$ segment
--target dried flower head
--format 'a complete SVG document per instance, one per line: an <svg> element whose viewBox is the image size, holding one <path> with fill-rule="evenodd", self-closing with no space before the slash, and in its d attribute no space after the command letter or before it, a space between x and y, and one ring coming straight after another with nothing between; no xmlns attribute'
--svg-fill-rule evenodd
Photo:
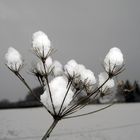
<svg viewBox="0 0 140 140"><path fill-rule="evenodd" d="M33 50L38 57L42 59L45 59L50 55L51 51L51 43L48 37L44 32L40 31L36 32L33 34L32 40L32 44Z"/></svg>
<svg viewBox="0 0 140 140"><path fill-rule="evenodd" d="M52 66L52 59L53 58L49 57L45 60L45 68L42 61L38 62L36 68L37 72L41 74L42 75L49 74L51 72Z"/></svg>
<svg viewBox="0 0 140 140"><path fill-rule="evenodd" d="M81 79L81 81L86 84L88 85L92 85L96 83L96 79L93 72L91 70L87 69L82 69L84 70L80 72L81 77L80 75Z"/></svg>
<svg viewBox="0 0 140 140"><path fill-rule="evenodd" d="M67 75L71 77L74 77L78 75L79 74L78 71L78 65L76 61L72 59L73 60L68 61L66 65L65 64L64 69Z"/></svg>
<svg viewBox="0 0 140 140"><path fill-rule="evenodd" d="M21 68L23 66L23 62L22 58L20 54L15 48L11 47L9 47L7 53L5 54L5 58L7 62L6 64L10 70L15 71L13 72L18 72Z"/></svg>
<svg viewBox="0 0 140 140"><path fill-rule="evenodd" d="M62 76L64 72L63 70L63 66L62 65L59 61L55 60L54 62L53 60L52 68L53 68L52 72L55 77L58 76Z"/></svg>
<svg viewBox="0 0 140 140"><path fill-rule="evenodd" d="M107 72L111 75L117 75L122 69L124 61L123 56L123 55L120 49L116 47L113 48L112 47L106 56L104 60L104 65L106 72Z"/></svg>

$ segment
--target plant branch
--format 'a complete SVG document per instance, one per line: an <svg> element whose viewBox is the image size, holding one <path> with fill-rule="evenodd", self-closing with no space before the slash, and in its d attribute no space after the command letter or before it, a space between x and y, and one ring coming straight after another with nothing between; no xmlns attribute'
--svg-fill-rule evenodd
<svg viewBox="0 0 140 140"><path fill-rule="evenodd" d="M67 112L64 112L64 116L71 112L72 110L76 108L81 104L88 102L89 98L94 94L100 90L106 83L110 78L109 76L104 83L100 86L93 92L89 94L86 98L79 100L78 103L74 104L75 105L71 106L72 107L65 111ZM82 108L83 108L83 107L82 106Z"/></svg>
<svg viewBox="0 0 140 140"><path fill-rule="evenodd" d="M78 111L79 110L80 110L85 107L85 106L89 104L90 100L89 100L85 102L86 103L81 105L81 104L77 105L77 107L76 107L70 112L65 115L66 116L70 115ZM98 93L99 92L97 92L93 99L95 99L97 97Z"/></svg>
<svg viewBox="0 0 140 140"><path fill-rule="evenodd" d="M72 84L72 80L71 80L68 86L66 93L64 97L59 111L58 116L61 114L61 111L63 107L63 105L67 96L69 91Z"/></svg>
<svg viewBox="0 0 140 140"><path fill-rule="evenodd" d="M23 83L28 89L30 91L29 94L30 94L44 107L52 116L52 114L48 109L40 100L33 92L32 90L25 80L18 71L17 74L15 71L14 73Z"/></svg>
<svg viewBox="0 0 140 140"><path fill-rule="evenodd" d="M66 117L62 118L65 119L74 118L88 115L93 114L106 109L110 107L115 104L113 101L112 103L104 107L97 110L86 113L80 114L81 115L77 115Z"/></svg>
<svg viewBox="0 0 140 140"><path fill-rule="evenodd" d="M51 90L49 85L48 76L45 65L45 60L42 60L43 66L44 66L45 76L46 81L49 92L50 97L53 110L55 115L56 115L56 113L53 101L52 96Z"/></svg>

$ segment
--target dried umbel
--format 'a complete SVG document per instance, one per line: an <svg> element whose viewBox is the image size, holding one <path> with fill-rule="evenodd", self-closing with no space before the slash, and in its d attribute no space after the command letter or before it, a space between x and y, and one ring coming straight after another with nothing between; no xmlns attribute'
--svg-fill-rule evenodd
<svg viewBox="0 0 140 140"><path fill-rule="evenodd" d="M51 58L52 52L51 43L46 34L41 31L37 32L33 34L32 48L35 53L34 54L40 59L37 63L32 69L32 71L37 78L39 82L44 89L44 92L39 99L34 93L26 81L20 73L20 70L23 65L22 58L18 51L13 48L9 48L5 56L7 62L6 64L11 71L18 77L29 90L30 92L36 99L50 114L53 117L54 121L51 126L45 134L41 140L46 140L50 135L53 129L60 120L71 118L78 117L91 114L107 108L113 104L112 103L103 108L82 114L76 115L70 115L83 108L90 103L91 99L94 100L104 95L105 96L107 91L114 86L114 82L113 78L117 75L122 72L124 68L123 55L119 48L112 48L106 56L104 60L104 64L105 72L99 74L99 79L95 78L94 73L83 65L84 64L79 64L73 59L67 62L67 64L63 66L60 62Z"/></svg>
<svg viewBox="0 0 140 140"><path fill-rule="evenodd" d="M111 76L115 76L122 72L124 69L124 62L123 55L120 49L116 47L113 47L113 49L112 47L106 56L104 60L104 67L107 73Z"/></svg>
<svg viewBox="0 0 140 140"><path fill-rule="evenodd" d="M6 54L5 53L5 58L7 62L6 61L6 65L7 65L10 70L11 68L11 70L16 72L17 70L17 72L21 69L23 65L23 61L21 56L19 52L14 48L13 47L9 47L9 48Z"/></svg>
<svg viewBox="0 0 140 140"><path fill-rule="evenodd" d="M44 59L44 60L52 53L53 49L51 47L51 43L47 35L43 32L41 31L37 31L39 32L35 32L33 35L32 40L32 48L35 53L40 59Z"/></svg>

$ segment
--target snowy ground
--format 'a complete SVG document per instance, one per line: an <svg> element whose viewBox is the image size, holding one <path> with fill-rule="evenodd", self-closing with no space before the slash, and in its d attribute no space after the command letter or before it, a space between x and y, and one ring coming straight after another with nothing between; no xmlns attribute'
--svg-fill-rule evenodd
<svg viewBox="0 0 140 140"><path fill-rule="evenodd" d="M140 140L140 104L119 104L111 107L105 110L95 114L79 118L72 119L66 120L61 121L54 130L50 138L50 140ZM46 132L47 129L50 125L52 121L51 117L49 115L45 110L44 108L35 108L33 109L22 109L4 110L0 110L0 140L40 140L42 135ZM87 110L91 110L96 109L102 107L101 105L96 106L94 105L95 106L90 106L85 109Z"/></svg>

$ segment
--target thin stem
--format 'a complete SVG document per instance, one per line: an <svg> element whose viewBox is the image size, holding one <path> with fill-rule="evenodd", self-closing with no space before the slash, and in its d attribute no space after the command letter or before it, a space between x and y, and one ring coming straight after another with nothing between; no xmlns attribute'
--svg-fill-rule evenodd
<svg viewBox="0 0 140 140"><path fill-rule="evenodd" d="M83 88L75 92L73 97L72 101L74 101L78 95L82 92Z"/></svg>
<svg viewBox="0 0 140 140"><path fill-rule="evenodd" d="M68 107L66 107L63 109L61 113L63 114L63 113L66 109L67 108L67 110L69 106L70 108L72 104L77 96L82 90L76 90L74 94L74 96ZM76 94L76 95L75 96L75 94Z"/></svg>
<svg viewBox="0 0 140 140"><path fill-rule="evenodd" d="M48 139L50 135L53 130L59 121L59 119L54 119L53 123L52 124L45 134L41 140L47 140L47 137Z"/></svg>
<svg viewBox="0 0 140 140"><path fill-rule="evenodd" d="M69 91L72 84L72 81L70 81L70 84L69 84L65 95L62 102L58 115L62 114L61 113L61 111L63 107L63 105L67 96Z"/></svg>
<svg viewBox="0 0 140 140"><path fill-rule="evenodd" d="M21 75L20 73L14 73L23 83L28 89L30 92L29 92L41 105L52 115L53 115L48 109L40 100L36 95L35 93L34 95L34 93L30 87L25 80Z"/></svg>
<svg viewBox="0 0 140 140"><path fill-rule="evenodd" d="M44 67L45 73L45 77L47 85L49 92L50 97L53 110L55 115L56 115L56 113L53 101L52 96L51 90L49 85L48 76L45 65L45 61L43 59L42 62Z"/></svg>
<svg viewBox="0 0 140 140"><path fill-rule="evenodd" d="M89 100L84 104L80 105L80 104L76 106L78 107L76 107L70 112L65 115L66 116L70 115L78 111L79 110L80 110L85 107L85 106L89 104L90 100ZM95 99L97 97L98 93L97 91L97 93L94 97L93 99Z"/></svg>
<svg viewBox="0 0 140 140"><path fill-rule="evenodd" d="M66 117L62 118L65 119L74 118L88 115L93 114L108 108L112 106L113 104L114 106L114 102L112 102L112 103L104 107L97 110L86 113L78 115L77 115Z"/></svg>
<svg viewBox="0 0 140 140"><path fill-rule="evenodd" d="M79 103L77 103L72 106L70 106L72 107L65 111L67 112L64 112L64 116L71 112L72 110L76 108L81 104L86 103L92 95L99 91L106 83L110 78L109 76L104 83L93 92L89 94L86 98L82 99L79 101L77 102ZM83 108L83 107L82 106L82 108Z"/></svg>

